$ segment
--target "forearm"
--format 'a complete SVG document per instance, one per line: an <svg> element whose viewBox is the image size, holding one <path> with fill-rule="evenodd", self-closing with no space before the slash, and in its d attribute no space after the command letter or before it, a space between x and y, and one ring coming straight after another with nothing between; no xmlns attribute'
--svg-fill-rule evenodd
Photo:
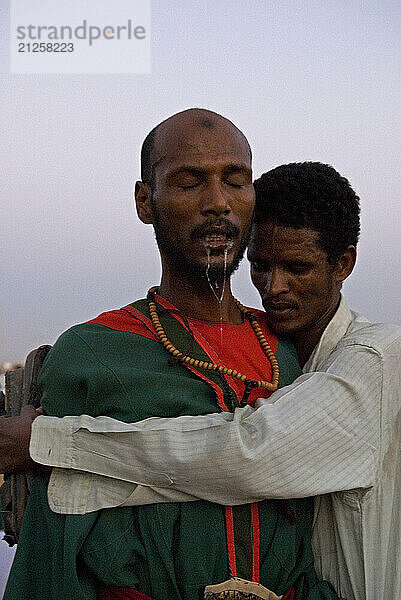
<svg viewBox="0 0 401 600"><path fill-rule="evenodd" d="M37 419L34 426L34 442L31 446L32 457L39 462L88 471L144 485L180 490L194 496L224 504L235 504L270 498L310 496L339 490L371 486L374 480L376 444L378 440L378 406L366 404L365 390L355 389L350 382L326 373L317 373L299 378L296 383L276 393L276 403L264 405L256 411L249 408L237 409L234 415L220 414L172 419L150 419L141 423L125 424L103 418L76 417L53 421L54 431L48 438L52 443L39 451L35 442L42 444L39 431L45 431L43 418ZM61 457L55 455L56 449L63 449ZM325 386L326 395L316 393Z"/></svg>
<svg viewBox="0 0 401 600"><path fill-rule="evenodd" d="M31 432L31 425L37 414L33 406L28 405L22 408L21 415L13 417L0 417L0 473L7 473L30 470L35 466L29 455L29 443Z"/></svg>
<svg viewBox="0 0 401 600"><path fill-rule="evenodd" d="M376 471L377 449L380 443L382 360L371 348L350 346L333 353L319 372L306 374L297 379L293 384L274 393L266 404L254 412L250 407L237 409L234 415L223 413L195 417L185 416L175 419L153 418L134 424L121 423L105 417L94 418L82 416L49 421L54 430L45 435L44 416L34 422L31 455L37 462L72 469L77 469L147 486L178 490L196 497L223 504L239 504L269 498L287 498L308 496L373 485ZM35 439L41 430L43 439Z"/></svg>

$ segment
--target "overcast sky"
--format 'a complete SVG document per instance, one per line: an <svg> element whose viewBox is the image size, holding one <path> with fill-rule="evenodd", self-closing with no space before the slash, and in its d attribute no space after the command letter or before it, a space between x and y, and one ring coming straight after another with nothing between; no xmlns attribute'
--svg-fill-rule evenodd
<svg viewBox="0 0 401 600"><path fill-rule="evenodd" d="M362 229L358 264L344 290L350 306L374 320L400 322L401 125L401 30L399 1L309 0L296 1L190 0L152 0L152 69L150 75L10 75L8 64L8 2L0 0L2 52L1 99L1 161L0 360L23 360L29 350L43 343L53 343L63 329L143 296L150 285L159 283L159 261L151 229L137 221L132 202L132 187L139 174L139 151L142 140L155 123L180 110L195 106L212 109L230 118L247 135L254 152L255 176L281 163L314 159L329 163L348 178L362 200ZM244 263L234 282L234 292L243 302L259 306Z"/></svg>

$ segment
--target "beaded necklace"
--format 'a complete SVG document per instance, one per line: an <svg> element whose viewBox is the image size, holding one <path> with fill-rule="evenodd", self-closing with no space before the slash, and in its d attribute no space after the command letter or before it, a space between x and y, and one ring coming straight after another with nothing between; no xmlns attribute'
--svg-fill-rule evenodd
<svg viewBox="0 0 401 600"><path fill-rule="evenodd" d="M272 381L258 380L251 380L236 370L211 362L195 359L183 353L173 345L166 335L157 313L157 305L155 299L155 295L158 289L157 287L152 287L148 292L147 297L150 314L152 322L159 340L167 351L179 362L201 369L216 371L223 375L227 375L245 383L245 393L240 405L245 405L250 393L253 388L264 388L273 391L277 390L279 381L279 366L276 358L259 325L255 316L241 304L238 300L234 298L235 304L249 322L255 334L264 353L270 362L272 371Z"/></svg>

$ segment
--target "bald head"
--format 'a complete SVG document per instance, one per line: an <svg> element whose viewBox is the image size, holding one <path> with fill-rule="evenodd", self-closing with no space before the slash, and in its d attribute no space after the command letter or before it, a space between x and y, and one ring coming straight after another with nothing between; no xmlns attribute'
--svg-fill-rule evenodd
<svg viewBox="0 0 401 600"><path fill-rule="evenodd" d="M196 144L190 140L194 134L197 139L209 136L212 132L221 139L223 146L225 142L231 144L236 143L245 147L251 164L251 149L245 136L231 121L213 111L197 108L191 108L173 115L159 124L148 134L143 143L141 153L141 178L143 182L152 183L155 166L177 148L186 148L190 151L196 151Z"/></svg>

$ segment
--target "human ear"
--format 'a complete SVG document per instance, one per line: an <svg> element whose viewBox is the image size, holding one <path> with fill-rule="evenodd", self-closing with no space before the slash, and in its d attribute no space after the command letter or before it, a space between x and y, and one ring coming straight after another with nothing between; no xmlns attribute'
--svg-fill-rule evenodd
<svg viewBox="0 0 401 600"><path fill-rule="evenodd" d="M335 270L335 275L338 282L343 282L351 273L355 265L356 259L356 249L354 245L349 245L347 249L340 257L337 262Z"/></svg>
<svg viewBox="0 0 401 600"><path fill-rule="evenodd" d="M151 190L150 185L141 181L137 181L135 185L135 200L137 213L139 218L143 223L148 224L153 224L153 218L150 199L151 199Z"/></svg>

